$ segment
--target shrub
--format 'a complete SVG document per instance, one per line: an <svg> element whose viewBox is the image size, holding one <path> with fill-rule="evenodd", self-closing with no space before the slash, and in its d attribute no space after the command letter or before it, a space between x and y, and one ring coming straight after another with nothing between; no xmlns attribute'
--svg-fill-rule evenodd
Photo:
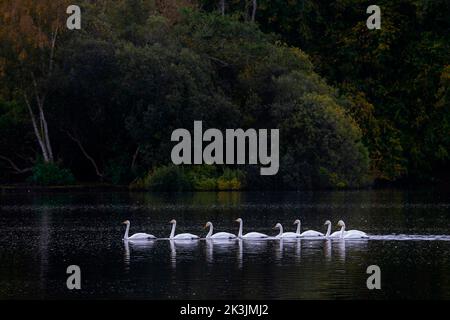
<svg viewBox="0 0 450 320"><path fill-rule="evenodd" d="M36 163L37 164L33 167L32 176L28 179L33 183L44 186L59 185L69 185L75 183L75 179L73 175L69 169L62 168L56 163L47 163L41 160Z"/></svg>
<svg viewBox="0 0 450 320"><path fill-rule="evenodd" d="M204 178L200 179L196 179L194 182L194 189L197 191L210 191L217 190L218 186L217 179L215 178Z"/></svg>
<svg viewBox="0 0 450 320"><path fill-rule="evenodd" d="M183 167L173 165L169 165L156 168L151 172L149 172L147 176L132 183L131 188L136 189L147 189L153 191L185 191L192 190L192 184L190 180Z"/></svg>
<svg viewBox="0 0 450 320"><path fill-rule="evenodd" d="M232 169L225 168L223 173L221 177L218 178L218 183L217 181L218 189L221 190L239 190L243 188L244 186L245 176L243 172L239 170L230 170Z"/></svg>
<svg viewBox="0 0 450 320"><path fill-rule="evenodd" d="M150 172L145 176L136 180L130 184L130 189L142 189L154 191L204 191L227 190L241 190L244 186L245 176L243 172L239 170L233 170L224 168L221 176L217 167L209 165L193 166L188 168L171 165L159 167Z"/></svg>

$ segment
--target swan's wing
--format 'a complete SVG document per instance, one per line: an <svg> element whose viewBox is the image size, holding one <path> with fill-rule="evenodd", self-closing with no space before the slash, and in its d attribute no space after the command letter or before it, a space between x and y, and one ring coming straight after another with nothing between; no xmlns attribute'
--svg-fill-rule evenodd
<svg viewBox="0 0 450 320"><path fill-rule="evenodd" d="M300 235L303 237L319 237L324 236L324 234L313 230L309 230L304 232Z"/></svg>
<svg viewBox="0 0 450 320"><path fill-rule="evenodd" d="M281 236L281 238L295 238L300 237L300 235L294 232L284 232Z"/></svg>
<svg viewBox="0 0 450 320"><path fill-rule="evenodd" d="M251 232L246 234L242 237L245 238L267 238L268 236L264 234L257 232Z"/></svg>
<svg viewBox="0 0 450 320"><path fill-rule="evenodd" d="M344 236L344 238L368 238L368 235L364 232L357 230L349 230Z"/></svg>
<svg viewBox="0 0 450 320"><path fill-rule="evenodd" d="M144 233L137 233L135 234L134 234L127 239L131 240L146 239L156 239L156 237L150 234Z"/></svg>
<svg viewBox="0 0 450 320"><path fill-rule="evenodd" d="M341 233L341 231L336 231L332 233L329 237L337 238L340 237ZM345 235L345 234L348 232L344 232L344 237Z"/></svg>
<svg viewBox="0 0 450 320"><path fill-rule="evenodd" d="M236 235L226 232L218 232L211 236L211 238L218 239L227 239L236 238Z"/></svg>
<svg viewBox="0 0 450 320"><path fill-rule="evenodd" d="M186 233L182 233L184 234L179 234L174 237L174 239L185 240L196 239L200 238L197 236L192 234Z"/></svg>

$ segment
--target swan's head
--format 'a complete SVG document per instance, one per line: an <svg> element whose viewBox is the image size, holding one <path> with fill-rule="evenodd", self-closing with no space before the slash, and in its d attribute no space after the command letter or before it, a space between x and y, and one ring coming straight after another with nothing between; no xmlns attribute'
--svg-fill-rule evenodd
<svg viewBox="0 0 450 320"><path fill-rule="evenodd" d="M280 223L277 223L274 227L273 229L280 229L282 227Z"/></svg>
<svg viewBox="0 0 450 320"><path fill-rule="evenodd" d="M343 221L344 220L339 220L337 225L341 227L346 225L345 224Z"/></svg>
<svg viewBox="0 0 450 320"><path fill-rule="evenodd" d="M241 220L243 219L239 218L234 221L240 223L243 221Z"/></svg>
<svg viewBox="0 0 450 320"><path fill-rule="evenodd" d="M330 220L326 220L324 224L325 225L331 225L331 221Z"/></svg>
<svg viewBox="0 0 450 320"><path fill-rule="evenodd" d="M211 222L207 222L204 227L204 229L205 229L212 226L212 223Z"/></svg>
<svg viewBox="0 0 450 320"><path fill-rule="evenodd" d="M177 223L176 222L176 221L177 220L173 219L168 223L173 224Z"/></svg>
<svg viewBox="0 0 450 320"><path fill-rule="evenodd" d="M130 223L130 221L128 220L126 220L122 222L122 224L129 225Z"/></svg>
<svg viewBox="0 0 450 320"><path fill-rule="evenodd" d="M296 225L296 224L300 224L300 220L298 219L296 219L293 224Z"/></svg>

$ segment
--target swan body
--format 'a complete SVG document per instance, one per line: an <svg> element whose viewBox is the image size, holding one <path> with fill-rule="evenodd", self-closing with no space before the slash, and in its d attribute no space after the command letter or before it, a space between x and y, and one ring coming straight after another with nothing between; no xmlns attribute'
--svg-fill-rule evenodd
<svg viewBox="0 0 450 320"><path fill-rule="evenodd" d="M172 219L170 222L172 225L171 233L170 234L169 239L174 240L192 240L199 239L199 237L195 235L188 233L184 233L176 235L175 234L176 224L176 220Z"/></svg>
<svg viewBox="0 0 450 320"><path fill-rule="evenodd" d="M279 223L277 223L274 228L275 229L279 229L279 233L275 238L279 239L294 238L299 238L300 236L301 235L294 232L283 232L283 228L281 224Z"/></svg>
<svg viewBox="0 0 450 320"><path fill-rule="evenodd" d="M348 230L344 236L344 239L357 238L369 238L369 236L364 232L357 230Z"/></svg>
<svg viewBox="0 0 450 320"><path fill-rule="evenodd" d="M296 234L300 236L301 237L324 237L324 234L320 232L312 230L308 230L301 233L301 221L298 219L294 221L294 225L297 224L297 227Z"/></svg>
<svg viewBox="0 0 450 320"><path fill-rule="evenodd" d="M326 238L340 238L341 234L341 231L336 231L332 233L331 232L331 222L332 221L328 220L323 224L326 225L327 225L327 231L325 235ZM345 230L344 231L345 233Z"/></svg>
<svg viewBox="0 0 450 320"><path fill-rule="evenodd" d="M237 237L234 234L226 232L220 232L213 234L213 225L211 222L207 222L204 228L208 228L209 226L209 231L207 235L206 234L206 239L234 239Z"/></svg>
<svg viewBox="0 0 450 320"><path fill-rule="evenodd" d="M137 233L130 236L129 237L130 222L131 221L127 220L122 223L126 225L126 230L124 235L123 240L132 240L136 241L143 240L150 240L155 239L157 238L153 235L145 233Z"/></svg>
<svg viewBox="0 0 450 320"><path fill-rule="evenodd" d="M346 225L345 227L345 223L341 220L338 222L338 226L341 226L341 229L340 234L341 232L340 238L343 239L355 239L368 238L368 235L364 232L357 230L353 230L345 231Z"/></svg>
<svg viewBox="0 0 450 320"><path fill-rule="evenodd" d="M239 238L244 239L264 239L269 237L265 234L257 232L251 232L244 235L242 234L243 232L243 221L241 218L237 218L239 219L234 220L240 224L238 235Z"/></svg>

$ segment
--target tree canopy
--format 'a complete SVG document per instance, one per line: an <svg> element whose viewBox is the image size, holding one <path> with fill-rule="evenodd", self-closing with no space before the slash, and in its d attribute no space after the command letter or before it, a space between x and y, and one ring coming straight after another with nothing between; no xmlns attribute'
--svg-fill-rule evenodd
<svg viewBox="0 0 450 320"><path fill-rule="evenodd" d="M82 1L82 30L62 32L58 27L67 15L60 16L61 7L49 2L22 1L4 1L1 19L0 50L0 179L3 183L24 181L46 162L69 169L78 181L103 181L125 185L170 163L171 133L176 128L191 128L194 120L202 120L205 127L224 128L280 128L280 171L275 177L260 177L253 166L243 166L248 188L302 189L359 187L371 184L374 178L393 181L406 178L419 181L434 181L448 171L449 151L449 45L445 12L449 5L442 1L382 1L383 15L382 30L373 33L365 27L365 2L357 0L335 1L329 6L326 1L258 1L254 23L250 5L244 1L225 1L225 13L218 1L182 1L124 0Z"/></svg>

